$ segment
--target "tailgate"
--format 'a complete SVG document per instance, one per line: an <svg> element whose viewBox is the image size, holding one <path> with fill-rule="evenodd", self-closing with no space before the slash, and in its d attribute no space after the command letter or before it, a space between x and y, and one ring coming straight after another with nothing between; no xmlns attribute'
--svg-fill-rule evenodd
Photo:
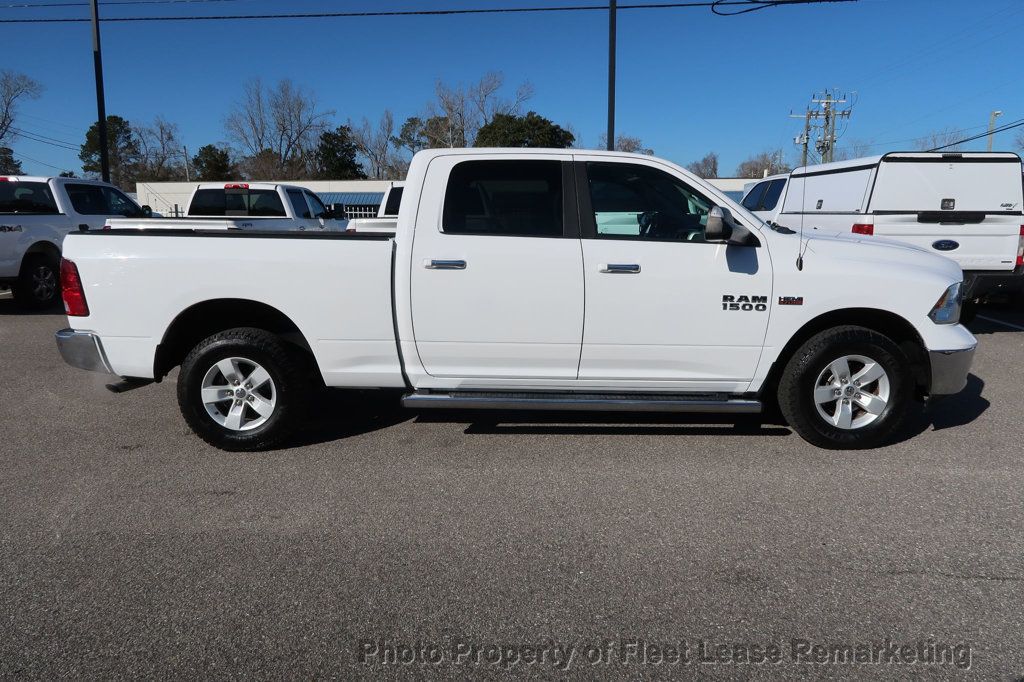
<svg viewBox="0 0 1024 682"><path fill-rule="evenodd" d="M953 259L965 270L1012 270L1016 259L1024 199L1020 158L1013 154L958 153L948 154L924 153L886 155L880 162L868 209L874 217L874 234L906 242Z"/></svg>
<svg viewBox="0 0 1024 682"><path fill-rule="evenodd" d="M874 234L908 243L947 257L958 263L962 270L1013 270L1015 262L1022 221L1021 216L988 215L977 221L978 217L969 217L971 222L940 222L931 215L883 214L874 216Z"/></svg>

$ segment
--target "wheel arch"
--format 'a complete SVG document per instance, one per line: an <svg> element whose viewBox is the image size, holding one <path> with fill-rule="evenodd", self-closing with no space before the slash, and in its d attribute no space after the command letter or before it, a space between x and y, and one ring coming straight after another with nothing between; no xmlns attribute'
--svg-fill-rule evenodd
<svg viewBox="0 0 1024 682"><path fill-rule="evenodd" d="M52 257L59 260L61 256L61 251L59 247L51 241L41 240L30 245L23 254L19 271L23 268L28 259L35 255L43 255Z"/></svg>
<svg viewBox="0 0 1024 682"><path fill-rule="evenodd" d="M156 350L154 361L154 377L158 382L172 369L180 364L191 350L202 340L216 333L239 327L253 327L279 335L285 342L298 349L309 359L313 358L312 348L296 324L280 310L262 302L245 299L211 299L190 306L177 315L167 328Z"/></svg>
<svg viewBox="0 0 1024 682"><path fill-rule="evenodd" d="M773 400L784 368L798 348L814 335L831 328L848 325L860 326L885 335L898 345L910 361L910 366L918 397L928 394L931 378L929 357L924 341L912 324L904 318L892 312L870 308L847 308L827 312L812 319L795 332L775 359L760 392L764 400Z"/></svg>

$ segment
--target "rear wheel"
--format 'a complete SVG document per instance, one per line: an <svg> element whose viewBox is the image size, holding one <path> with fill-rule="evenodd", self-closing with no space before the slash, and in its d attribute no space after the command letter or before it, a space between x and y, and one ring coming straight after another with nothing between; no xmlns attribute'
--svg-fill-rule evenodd
<svg viewBox="0 0 1024 682"><path fill-rule="evenodd" d="M19 306L29 309L43 309L56 305L60 297L59 259L43 254L31 254L25 258L18 279L12 288L14 299Z"/></svg>
<svg viewBox="0 0 1024 682"><path fill-rule="evenodd" d="M821 332L804 343L787 364L779 385L778 400L783 415L792 428L807 441L820 447L834 449L851 449L875 447L887 441L900 426L909 409L912 396L913 379L907 369L908 361L897 345L888 337L862 327L844 326Z"/></svg>
<svg viewBox="0 0 1024 682"><path fill-rule="evenodd" d="M208 443L224 450L260 450L274 447L290 436L300 420L308 388L303 366L296 354L277 335L255 328L236 328L213 335L201 342L183 361L178 381L177 392L180 409L186 421L196 434Z"/></svg>

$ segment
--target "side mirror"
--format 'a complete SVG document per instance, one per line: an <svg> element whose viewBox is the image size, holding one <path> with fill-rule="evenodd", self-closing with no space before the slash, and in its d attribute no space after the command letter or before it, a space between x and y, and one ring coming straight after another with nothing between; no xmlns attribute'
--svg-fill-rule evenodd
<svg viewBox="0 0 1024 682"><path fill-rule="evenodd" d="M710 242L724 242L731 245L748 246L760 246L760 242L750 230L735 221L729 208L715 205L710 209L705 230L705 241Z"/></svg>
<svg viewBox="0 0 1024 682"><path fill-rule="evenodd" d="M153 214L152 208L148 205L142 205L141 209L143 217L147 218L151 218Z"/></svg>
<svg viewBox="0 0 1024 682"><path fill-rule="evenodd" d="M732 235L734 223L729 209L717 205L712 206L708 214L705 230L705 240L709 242L728 242Z"/></svg>

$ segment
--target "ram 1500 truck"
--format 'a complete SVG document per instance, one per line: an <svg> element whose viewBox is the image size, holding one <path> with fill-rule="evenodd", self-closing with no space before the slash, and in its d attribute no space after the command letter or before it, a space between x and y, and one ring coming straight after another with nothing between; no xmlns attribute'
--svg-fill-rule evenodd
<svg viewBox="0 0 1024 682"><path fill-rule="evenodd" d="M47 307L59 301L59 263L64 236L73 231L101 228L110 216L143 217L152 214L148 207L142 207L118 189L106 183L74 178L15 176L0 176L0 286L10 286L19 305L31 308Z"/></svg>
<svg viewBox="0 0 1024 682"><path fill-rule="evenodd" d="M186 218L132 219L113 219L106 222L105 229L220 229L268 231L336 231L346 229L348 221L338 220L312 191L298 186L270 183L200 183L192 193Z"/></svg>
<svg viewBox="0 0 1024 682"><path fill-rule="evenodd" d="M409 408L612 410L754 413L775 402L790 425L809 442L829 448L873 447L891 437L916 398L954 393L964 388L977 341L958 321L962 272L947 258L884 241L773 230L712 186L672 163L641 155L563 150L444 149L419 152L411 163L395 236L336 233L270 233L133 230L75 234L67 238L62 269L70 328L57 333L57 343L67 363L140 381L160 380L178 365L177 398L185 420L202 439L227 450L277 446L298 426L315 386L395 389Z"/></svg>

